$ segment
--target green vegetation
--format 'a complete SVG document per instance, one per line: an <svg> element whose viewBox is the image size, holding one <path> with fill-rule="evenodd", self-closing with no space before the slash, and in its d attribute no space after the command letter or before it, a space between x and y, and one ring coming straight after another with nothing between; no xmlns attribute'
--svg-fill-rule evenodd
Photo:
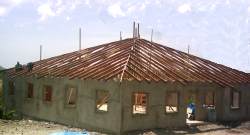
<svg viewBox="0 0 250 135"><path fill-rule="evenodd" d="M1 65L0 68L0 70L6 69L5 68L4 69Z"/></svg>
<svg viewBox="0 0 250 135"><path fill-rule="evenodd" d="M7 110L4 104L4 102L2 96L2 80L0 80L0 93L1 91L0 96L0 119L8 119L6 120L13 119L16 115L15 114L15 110Z"/></svg>
<svg viewBox="0 0 250 135"><path fill-rule="evenodd" d="M2 79L3 75L3 71L2 73L1 70L4 70L4 68L0 66L0 115L0 119L8 119L6 120L13 119L15 116L15 110L7 110L4 104L3 98L2 97L3 93L3 89L2 85L3 83Z"/></svg>
<svg viewBox="0 0 250 135"><path fill-rule="evenodd" d="M3 86L2 88L3 84L2 86L2 80L0 76L0 97L1 99L3 92L2 93L3 90Z"/></svg>
<svg viewBox="0 0 250 135"><path fill-rule="evenodd" d="M1 105L0 108L0 119L4 119L9 120L13 119L16 115L15 114L15 110L8 110L7 112L6 108Z"/></svg>
<svg viewBox="0 0 250 135"><path fill-rule="evenodd" d="M2 70L6 69L1 66L0 67L0 80L2 80L3 74ZM1 93L2 84L0 81L0 91Z"/></svg>
<svg viewBox="0 0 250 135"><path fill-rule="evenodd" d="M0 66L0 97L1 99L3 87L2 82L2 78L3 80L2 76L3 78L3 72L2 71L4 68Z"/></svg>

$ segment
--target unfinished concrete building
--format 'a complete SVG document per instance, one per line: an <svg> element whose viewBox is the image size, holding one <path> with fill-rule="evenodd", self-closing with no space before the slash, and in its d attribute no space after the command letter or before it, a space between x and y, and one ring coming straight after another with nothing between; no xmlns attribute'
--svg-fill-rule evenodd
<svg viewBox="0 0 250 135"><path fill-rule="evenodd" d="M121 134L127 131L144 129L174 127L184 127L186 124L186 111L189 100L192 99L196 106L195 119L205 121L209 118L208 111L210 107L215 108L216 121L244 120L250 118L250 91L249 78L246 73L176 50L144 39L136 38L131 38L109 43L65 54L35 62L30 67L24 66L19 70L12 68L5 71L4 78L4 99L8 109L15 108L20 114L39 119L51 121L88 129L115 134Z"/></svg>

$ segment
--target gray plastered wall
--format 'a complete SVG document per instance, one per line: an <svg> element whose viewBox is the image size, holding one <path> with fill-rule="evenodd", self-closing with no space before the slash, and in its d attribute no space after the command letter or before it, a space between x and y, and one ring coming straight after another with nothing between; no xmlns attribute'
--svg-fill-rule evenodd
<svg viewBox="0 0 250 135"><path fill-rule="evenodd" d="M207 91L214 91L215 95L216 115L217 121L240 120L250 119L250 97L249 84L239 85L234 89L241 91L241 107L237 110L230 109L230 92L232 88L222 87L213 83L190 83L186 85L182 85L179 83L166 83L160 82L156 83L152 82L123 81L122 83L114 80L105 81L91 80L92 79L82 80L77 79L71 80L67 78L60 78L46 77L38 79L35 76L26 78L22 77L18 77L13 79L15 83L15 95L8 95L8 80L5 74L4 76L3 86L4 90L4 98L6 106L10 109L14 108L18 113L39 119L65 124L97 131L106 132L112 134L120 134L128 131L146 129L172 127L182 127L186 126L186 108L188 103L188 99L191 94L195 94L196 108L196 120L207 120L208 112L203 106L205 95ZM132 115L132 96L134 92L146 92L148 95L148 103L147 114L143 115ZM108 103L108 112L97 112L95 107L96 103L96 90L107 90L112 95ZM178 106L178 113L165 114L165 109L166 93L170 91L177 91L179 95ZM76 106L67 106L65 103L65 93L68 86L76 87L77 92ZM52 103L47 103L43 101L43 91L44 85L52 85ZM34 98L30 99L26 98L27 90L27 82L33 83L34 87Z"/></svg>
<svg viewBox="0 0 250 135"><path fill-rule="evenodd" d="M245 120L249 120L250 116L250 107L249 109L250 101L250 85L248 84L243 84L241 85L235 85L235 87L233 88L226 87L224 90L223 97L222 95L221 100L223 105L222 109L224 110L222 111L223 115L218 118L223 121L228 121ZM239 91L240 93L240 108L238 109L232 109L231 106L231 92L233 91Z"/></svg>
<svg viewBox="0 0 250 135"><path fill-rule="evenodd" d="M102 81L92 80L70 80L66 78L44 78L36 79L36 77L23 78L21 77L14 80L16 89L15 90L15 94L11 96L7 94L8 88L7 79L5 82L5 99L6 105L10 108L12 107L11 103L16 102L14 109L24 115L39 119L51 121L64 124L98 131L105 132L112 134L120 134L120 126L121 120L120 116L121 112L120 98L119 83L111 80L106 82ZM105 90L110 92L111 97L108 102L108 112L97 112L95 107L96 101L96 90ZM77 87L77 97L76 106L70 106L66 105L66 101L65 92L68 85ZM43 101L43 93L44 85L52 85L52 101L48 103ZM34 98L30 99L26 98L27 82L33 83L34 87Z"/></svg>
<svg viewBox="0 0 250 135"><path fill-rule="evenodd" d="M186 111L188 103L188 99L191 94L195 94L196 106L196 120L207 120L207 110L201 106L204 104L204 94L208 91L214 91L218 96L221 91L221 87L215 84L191 83L185 86L179 83L162 83L164 82L154 83L126 81L121 84L122 95L123 97L122 129L124 132L132 130L137 130L157 128L162 128L169 127L167 128L186 127ZM132 114L132 96L134 92L144 92L148 94L148 98L147 113L139 115ZM166 113L165 110L166 92L177 91L179 95L178 104L178 113ZM220 102L217 98L215 102Z"/></svg>

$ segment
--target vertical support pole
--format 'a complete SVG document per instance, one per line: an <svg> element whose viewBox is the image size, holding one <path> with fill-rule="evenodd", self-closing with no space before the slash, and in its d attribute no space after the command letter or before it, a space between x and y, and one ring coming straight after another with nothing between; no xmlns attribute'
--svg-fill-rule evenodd
<svg viewBox="0 0 250 135"><path fill-rule="evenodd" d="M120 31L120 40L122 40L122 31Z"/></svg>
<svg viewBox="0 0 250 135"><path fill-rule="evenodd" d="M79 52L81 49L81 28L79 28Z"/></svg>
<svg viewBox="0 0 250 135"><path fill-rule="evenodd" d="M187 64L188 68L187 66L187 72L190 73L189 69L190 63L189 54L187 57ZM187 49L188 53L187 51L188 55L190 52L190 45L188 43L188 49L187 47L188 51ZM190 79L190 75L188 75L189 80Z"/></svg>
<svg viewBox="0 0 250 135"><path fill-rule="evenodd" d="M42 59L42 45L40 45L40 62Z"/></svg>
<svg viewBox="0 0 250 135"><path fill-rule="evenodd" d="M140 38L140 32L139 28L139 24L138 22L137 33L137 38Z"/></svg>
<svg viewBox="0 0 250 135"><path fill-rule="evenodd" d="M135 38L135 22L133 22L133 38Z"/></svg>
<svg viewBox="0 0 250 135"><path fill-rule="evenodd" d="M151 31L151 43L153 40L153 28Z"/></svg>

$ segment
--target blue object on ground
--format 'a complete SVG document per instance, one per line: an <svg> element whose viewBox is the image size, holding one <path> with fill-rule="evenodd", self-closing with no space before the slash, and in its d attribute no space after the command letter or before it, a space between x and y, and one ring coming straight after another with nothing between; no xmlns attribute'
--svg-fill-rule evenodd
<svg viewBox="0 0 250 135"><path fill-rule="evenodd" d="M69 131L66 131L62 132L58 132L50 134L51 135L89 135L89 133L85 131L81 132L75 132Z"/></svg>
<svg viewBox="0 0 250 135"><path fill-rule="evenodd" d="M195 112L195 107L194 103L190 103L188 106L188 109L189 107L192 111L192 114L196 113Z"/></svg>

